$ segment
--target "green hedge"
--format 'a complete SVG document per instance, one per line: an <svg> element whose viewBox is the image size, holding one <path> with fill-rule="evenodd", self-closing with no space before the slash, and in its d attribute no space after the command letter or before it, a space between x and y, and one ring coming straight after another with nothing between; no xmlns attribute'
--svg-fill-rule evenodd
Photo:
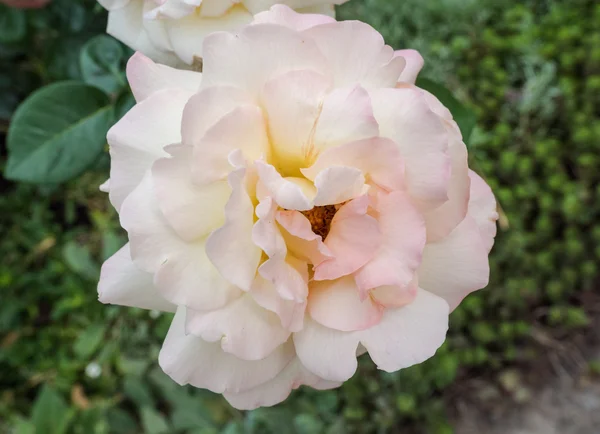
<svg viewBox="0 0 600 434"><path fill-rule="evenodd" d="M83 176L64 185L33 186L0 180L0 225L3 229L0 244L0 432L14 427L17 433L75 433L275 433L312 434L407 432L409 425L431 434L452 433L445 416L445 390L461 377L476 373L491 376L510 365L539 357L531 335L532 326L551 334L586 326L588 319L580 300L588 291L598 292L600 253L600 7L594 0L553 1L353 0L340 8L341 19L361 19L375 26L392 46L418 48L427 60L423 75L446 84L460 99L477 113L478 122L469 144L471 165L491 183L503 210L499 233L492 255L492 279L488 288L472 295L452 314L450 337L435 357L424 364L393 374L378 372L366 356L361 358L359 373L339 390L323 392L299 390L282 406L245 413L233 410L218 396L173 384L157 369L157 354L170 319L168 315L102 305L96 301L95 283L101 262L125 241L115 215L96 186L106 178L108 162L104 155ZM79 50L90 38L103 32L106 16L93 0L56 0L47 10L20 12L20 19L0 7L0 119L9 119L19 101L41 85L59 80L83 78ZM3 146L2 167L7 166Z"/></svg>

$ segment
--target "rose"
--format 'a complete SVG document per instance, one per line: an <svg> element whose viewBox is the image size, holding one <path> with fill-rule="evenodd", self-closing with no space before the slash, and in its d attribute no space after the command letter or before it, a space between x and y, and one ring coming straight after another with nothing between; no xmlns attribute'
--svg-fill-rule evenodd
<svg viewBox="0 0 600 434"><path fill-rule="evenodd" d="M135 50L139 51L155 61L173 66L193 65L200 62L202 55L202 39L212 32L222 30L235 30L251 21L254 14L264 11L276 3L288 5L300 12L325 14L335 16L334 5L343 3L348 0L98 0L109 12L107 32Z"/></svg>
<svg viewBox="0 0 600 434"><path fill-rule="evenodd" d="M4 4L10 7L18 8L23 9L30 9L41 8L48 4L51 0L0 0L0 3Z"/></svg>
<svg viewBox="0 0 600 434"><path fill-rule="evenodd" d="M413 50L394 52L374 29L360 22L336 22L327 16L298 14L284 6L275 6L235 33L218 32L204 39L204 73L183 71L156 64L138 53L129 61L127 73L137 104L108 134L112 161L110 180L103 186L129 235L129 243L103 265L98 297L102 302L177 312L158 359L161 366L175 381L220 392L237 408L247 409L276 404L301 384L323 389L337 387L355 373L358 355L367 351L378 367L390 373L430 358L445 339L449 314L467 294L488 284L488 256L496 231L495 201L490 188L467 166L467 151L452 115L436 98L413 84L424 60Z"/></svg>

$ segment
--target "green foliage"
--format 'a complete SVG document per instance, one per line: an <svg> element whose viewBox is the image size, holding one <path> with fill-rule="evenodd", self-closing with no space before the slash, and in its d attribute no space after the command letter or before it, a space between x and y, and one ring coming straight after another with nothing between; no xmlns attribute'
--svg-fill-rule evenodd
<svg viewBox="0 0 600 434"><path fill-rule="evenodd" d="M427 60L418 84L432 90L451 110L469 144L470 166L483 175L494 189L502 209L498 238L491 257L491 282L488 288L468 296L451 317L451 329L446 343L430 361L393 374L377 371L366 355L359 360L359 373L336 391L297 390L285 404L252 412L235 412L219 395L175 384L157 366L157 356L172 315L98 304L95 286L100 264L126 241L114 211L97 187L109 174L103 138L92 150L94 134L85 138L86 149L61 140L65 125L76 124L101 106L120 118L134 103L123 79L124 63L131 52L104 34L106 15L94 0L54 0L47 9L17 13L0 5L0 125L12 117L8 146L15 162L0 158L5 175L42 184L13 183L0 179L0 433L160 433L186 434L404 433L408 426L418 426L424 433L443 434L453 432L445 417L444 393L457 379L481 371L491 376L509 366L540 357L529 332L539 326L550 334L587 326L590 320L581 299L597 288L600 260L600 7L590 0L515 0L500 3L487 0L352 0L340 8L340 19L360 19L374 25L395 48L418 48ZM82 106L38 130L19 130L20 114L46 84L52 89L74 89L74 99L82 99ZM31 163L38 152L51 152L63 162L84 150L89 161L75 171ZM13 141L14 133L24 137L37 133L46 138L30 148L32 141ZM78 92L94 94L86 103ZM442 83L450 94L431 83Z"/></svg>
<svg viewBox="0 0 600 434"><path fill-rule="evenodd" d="M83 78L86 83L96 86L107 93L116 93L126 86L126 80L121 67L124 57L124 50L121 44L111 37L103 35L99 35L92 39L84 45L80 55L80 66Z"/></svg>
<svg viewBox="0 0 600 434"><path fill-rule="evenodd" d="M61 82L42 88L30 96L16 111L12 120L7 140L9 156L4 176L12 180L41 183L61 183L79 174L97 160L106 143L106 134L114 121L114 111L109 99L104 93L93 87L75 82Z"/></svg>
<svg viewBox="0 0 600 434"><path fill-rule="evenodd" d="M25 12L21 10L10 8L0 4L0 43L9 43L18 41L24 38L26 34L26 21Z"/></svg>
<svg viewBox="0 0 600 434"><path fill-rule="evenodd" d="M49 386L44 386L38 396L33 407L31 420L36 433L63 434L67 432L67 427L72 416L73 412L61 396Z"/></svg>

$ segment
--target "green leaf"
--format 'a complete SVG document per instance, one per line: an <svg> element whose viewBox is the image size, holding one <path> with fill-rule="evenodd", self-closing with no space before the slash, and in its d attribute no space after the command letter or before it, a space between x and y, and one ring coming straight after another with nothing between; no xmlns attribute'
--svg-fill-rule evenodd
<svg viewBox="0 0 600 434"><path fill-rule="evenodd" d="M68 427L69 421L72 415L66 402L56 391L46 384L42 389L35 402L32 413L32 419L36 433L53 434L62 434L66 432Z"/></svg>
<svg viewBox="0 0 600 434"><path fill-rule="evenodd" d="M102 259L105 260L107 259L115 253L125 244L126 240L121 234L118 234L111 230L110 230L103 233L102 240Z"/></svg>
<svg viewBox="0 0 600 434"><path fill-rule="evenodd" d="M25 37L27 28L26 25L26 19L25 12L21 9L13 8L0 4L0 43L10 43L19 41Z"/></svg>
<svg viewBox="0 0 600 434"><path fill-rule="evenodd" d="M68 266L74 271L81 276L94 281L98 279L100 271L98 264L95 263L87 246L83 246L74 241L70 241L63 247L63 257Z"/></svg>
<svg viewBox="0 0 600 434"><path fill-rule="evenodd" d="M197 428L208 428L216 426L212 420L210 410L205 404L203 400L197 396L190 395L189 390L181 387L174 382L165 374L160 369L155 369L150 373L149 378L150 382L159 389L162 396L168 401L172 408L171 420L174 429L179 430Z"/></svg>
<svg viewBox="0 0 600 434"><path fill-rule="evenodd" d="M293 423L296 430L299 434L318 434L323 433L324 429L324 424L316 416L309 414L300 414L295 417Z"/></svg>
<svg viewBox="0 0 600 434"><path fill-rule="evenodd" d="M92 324L80 334L74 344L73 349L76 355L81 359L87 359L94 354L102 342L106 329L105 324Z"/></svg>
<svg viewBox="0 0 600 434"><path fill-rule="evenodd" d="M141 410L141 415L142 425L146 434L165 434L169 432L169 428L165 419L162 415L152 408L150 407L143 407Z"/></svg>
<svg viewBox="0 0 600 434"><path fill-rule="evenodd" d="M136 103L136 102L131 91L129 91L119 96L117 100L115 108L116 118L118 120L122 118Z"/></svg>
<svg viewBox="0 0 600 434"><path fill-rule="evenodd" d="M120 67L124 56L124 54L121 44L111 37L106 35L98 35L86 43L80 53L80 68L85 82L89 84L97 87L108 93L115 93L125 86L126 82Z"/></svg>
<svg viewBox="0 0 600 434"><path fill-rule="evenodd" d="M108 423L110 427L110 432L116 434L133 434L139 432L137 425L135 421L129 414L129 413L119 408L110 408L107 413L107 417Z"/></svg>
<svg viewBox="0 0 600 434"><path fill-rule="evenodd" d="M255 422L261 422L270 433L275 434L297 434L291 422L293 419L293 414L290 410L282 408L261 408L251 413L251 415L255 420Z"/></svg>
<svg viewBox="0 0 600 434"><path fill-rule="evenodd" d="M63 182L78 175L97 159L106 143L106 134L114 119L114 111L107 96L99 90L91 86L75 82L61 82L43 88L32 94L17 110L10 125L7 140L9 156L5 171L5 177L14 180L38 183L56 183Z"/></svg>
<svg viewBox="0 0 600 434"><path fill-rule="evenodd" d="M234 421L230 422L225 426L221 432L221 434L244 434L246 431L243 426L241 422L237 422Z"/></svg>
<svg viewBox="0 0 600 434"><path fill-rule="evenodd" d="M428 91L438 98L442 104L448 108L459 127L463 137L463 141L467 144L469 143L469 139L477 121L475 113L466 107L454 97L452 93L444 86L426 78L419 78L417 81L417 86Z"/></svg>
<svg viewBox="0 0 600 434"><path fill-rule="evenodd" d="M137 378L133 377L127 377L124 382L123 387L124 392L126 396L136 403L140 407L152 407L154 404L154 400L152 396L151 392L147 385L141 380Z"/></svg>
<svg viewBox="0 0 600 434"><path fill-rule="evenodd" d="M22 419L19 418L14 424L14 434L35 434L35 426L32 422Z"/></svg>
<svg viewBox="0 0 600 434"><path fill-rule="evenodd" d="M142 358L135 359L133 358L129 358L125 356L121 356L118 360L118 365L122 373L126 376L140 377L144 374L150 363L150 360Z"/></svg>

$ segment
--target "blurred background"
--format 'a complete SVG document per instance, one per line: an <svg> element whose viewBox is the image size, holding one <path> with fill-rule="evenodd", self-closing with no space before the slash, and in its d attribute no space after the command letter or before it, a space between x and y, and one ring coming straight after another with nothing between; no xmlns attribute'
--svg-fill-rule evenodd
<svg viewBox="0 0 600 434"><path fill-rule="evenodd" d="M104 34L107 13L93 0L53 0L43 9L19 10L0 4L0 167L4 175L0 180L0 433L75 434L248 433L289 434L400 433L596 434L600 425L600 188L600 5L596 0L352 0L338 9L339 19L358 19L372 24L394 48L417 48L427 60L422 75L445 85L478 121L467 139L471 167L484 176L496 194L501 208L498 237L491 255L491 282L487 288L469 296L451 316L451 329L446 344L428 362L392 375L377 371L367 356L361 358L359 373L338 390L322 392L301 389L277 407L249 412L234 411L220 396L175 384L158 369L157 355L171 318L168 314L102 305L97 300L96 286L101 263L127 240L106 197L97 187L108 177L109 161L101 124L116 121L133 103L123 73L130 50ZM75 82L54 92L55 103L85 100L93 112L109 107L111 115L73 137L86 157L51 177L20 170L20 166L42 167L51 155L48 150L10 150L18 161L7 163L7 131L19 104L43 86L67 80Z"/></svg>

